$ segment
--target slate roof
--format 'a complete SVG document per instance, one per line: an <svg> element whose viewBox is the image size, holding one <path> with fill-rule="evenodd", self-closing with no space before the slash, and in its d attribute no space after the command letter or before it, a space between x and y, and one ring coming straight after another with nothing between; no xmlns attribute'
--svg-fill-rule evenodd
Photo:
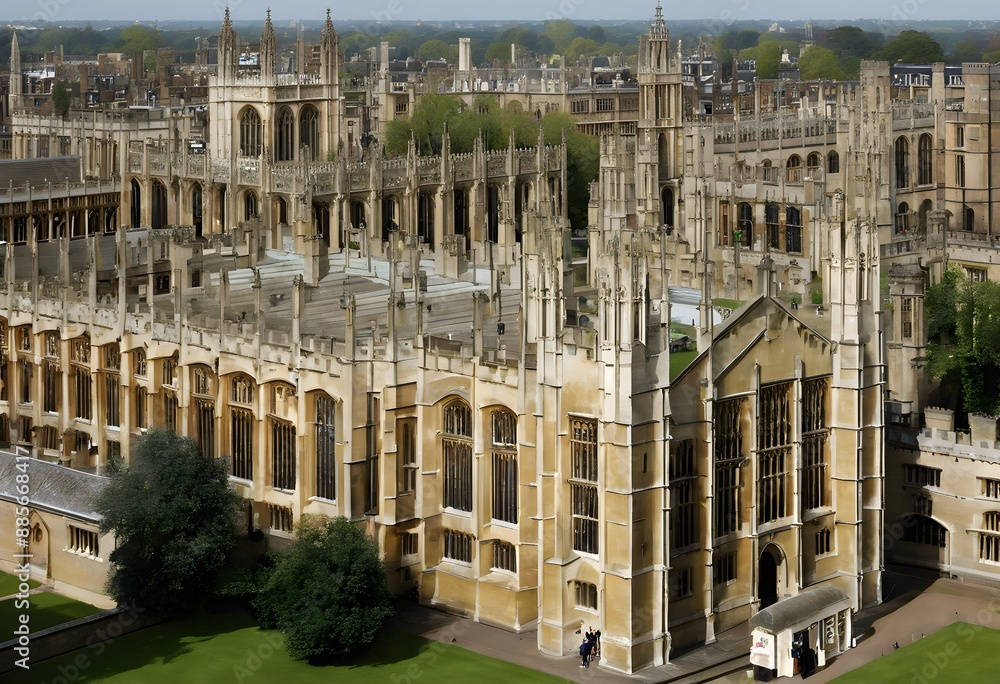
<svg viewBox="0 0 1000 684"><path fill-rule="evenodd" d="M101 518L94 510L92 502L108 483L110 479L33 458L21 461L27 464L30 507L51 511L96 523ZM16 477L18 473L16 456L12 453L0 451L0 500L14 500L18 499Z"/></svg>
<svg viewBox="0 0 1000 684"><path fill-rule="evenodd" d="M82 182L80 156L64 156L47 158L12 160L0 160L0 190L6 190L12 182L15 187L23 187L27 181L33 186L42 185L49 181L55 184L64 184L68 178L70 182Z"/></svg>

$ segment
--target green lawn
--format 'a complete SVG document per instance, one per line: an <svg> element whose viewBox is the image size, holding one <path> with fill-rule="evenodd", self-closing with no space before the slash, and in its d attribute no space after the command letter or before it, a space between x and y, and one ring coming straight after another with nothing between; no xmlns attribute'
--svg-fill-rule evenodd
<svg viewBox="0 0 1000 684"><path fill-rule="evenodd" d="M1000 631L959 621L931 635L916 641L834 680L835 684L867 684L875 681L881 684L910 684L914 682L980 682L997 681L997 654L1000 650Z"/></svg>
<svg viewBox="0 0 1000 684"><path fill-rule="evenodd" d="M10 599L0 602L0 627L6 635L18 624L20 614L26 612L29 616L29 627L33 633L52 626L100 612L99 608L70 598L50 593L36 593L29 596L29 606L27 611L15 607L16 599Z"/></svg>
<svg viewBox="0 0 1000 684"><path fill-rule="evenodd" d="M435 642L400 632L388 632L363 656L343 665L315 666L292 660L285 654L281 633L260 630L248 615L236 613L195 617L161 624L115 640L103 648L100 644L48 661L32 664L30 670L5 677L5 684L33 684L43 681L51 681L75 667L79 675L74 682L87 682L215 684L225 682L274 682L360 684L376 681L397 683L474 681L478 684L532 684L564 681L545 674L471 652L450 644Z"/></svg>
<svg viewBox="0 0 1000 684"><path fill-rule="evenodd" d="M735 311L737 309L741 306L743 302L734 299L722 298L713 298L713 307L728 308Z"/></svg>
<svg viewBox="0 0 1000 684"><path fill-rule="evenodd" d="M687 351L677 352L670 354L670 378L672 382L698 355L697 350L691 350Z"/></svg>
<svg viewBox="0 0 1000 684"><path fill-rule="evenodd" d="M4 573L0 573L0 597L5 597L17 593L18 589L19 581L16 576ZM39 586L38 582L30 579L28 583L31 588Z"/></svg>

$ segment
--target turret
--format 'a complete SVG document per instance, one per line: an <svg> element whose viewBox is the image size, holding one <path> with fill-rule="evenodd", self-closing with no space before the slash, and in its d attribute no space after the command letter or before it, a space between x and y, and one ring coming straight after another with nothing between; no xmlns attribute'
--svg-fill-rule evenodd
<svg viewBox="0 0 1000 684"><path fill-rule="evenodd" d="M224 19L218 42L218 76L221 81L231 80L235 77L238 60L237 47L238 39L231 22L229 6L225 10Z"/></svg>
<svg viewBox="0 0 1000 684"><path fill-rule="evenodd" d="M266 18L260 40L260 63L261 81L262 85L273 85L276 69L276 64L277 42L271 19L271 12L269 8L266 14Z"/></svg>

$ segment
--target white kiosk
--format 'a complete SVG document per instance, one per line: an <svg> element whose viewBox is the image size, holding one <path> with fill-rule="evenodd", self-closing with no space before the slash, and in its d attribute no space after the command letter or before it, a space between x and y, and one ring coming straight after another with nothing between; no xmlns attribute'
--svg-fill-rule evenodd
<svg viewBox="0 0 1000 684"><path fill-rule="evenodd" d="M750 661L755 667L755 680L768 681L775 676L809 675L816 667L823 667L830 658L847 650L851 642L851 601L844 592L834 586L824 586L805 590L795 596L784 599L762 610L748 621L753 629Z"/></svg>

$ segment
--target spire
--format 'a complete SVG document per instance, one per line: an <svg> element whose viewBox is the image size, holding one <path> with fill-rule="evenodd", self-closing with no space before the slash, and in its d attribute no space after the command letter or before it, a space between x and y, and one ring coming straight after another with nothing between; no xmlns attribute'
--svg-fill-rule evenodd
<svg viewBox="0 0 1000 684"><path fill-rule="evenodd" d="M326 12L326 18L321 33L320 55L321 59L321 71L324 81L333 84L337 82L339 75L338 38L331 17L329 7Z"/></svg>
<svg viewBox="0 0 1000 684"><path fill-rule="evenodd" d="M22 72L20 51L16 33L14 31L11 46L10 71L10 91L12 109L16 108L18 103L13 99L18 96L23 93L22 86Z"/></svg>
<svg viewBox="0 0 1000 684"><path fill-rule="evenodd" d="M236 56L235 52L236 48L236 38L231 19L229 6L226 5L223 23L218 38L218 73L220 77L230 77L235 75Z"/></svg>
<svg viewBox="0 0 1000 684"><path fill-rule="evenodd" d="M656 8L654 23L650 25L650 33L656 35L662 35L666 33L666 27L662 12L662 3L658 0Z"/></svg>
<svg viewBox="0 0 1000 684"><path fill-rule="evenodd" d="M277 44L276 35L271 20L271 11L268 7L266 14L266 18L262 32L260 42L260 65L262 77L266 78L275 73L276 58L277 52Z"/></svg>

